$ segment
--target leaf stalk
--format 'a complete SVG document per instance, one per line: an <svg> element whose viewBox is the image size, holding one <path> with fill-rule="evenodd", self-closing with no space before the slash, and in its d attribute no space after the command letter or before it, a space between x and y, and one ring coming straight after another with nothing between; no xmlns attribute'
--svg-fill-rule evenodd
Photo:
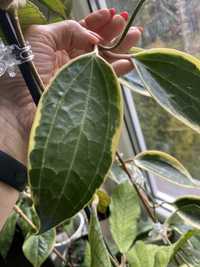
<svg viewBox="0 0 200 267"><path fill-rule="evenodd" d="M99 47L103 50L111 50L117 48L122 42L126 36L130 28L134 22L136 18L136 17L141 9L146 0L140 0L137 5L135 9L132 14L130 19L121 36L115 43L109 46L99 45Z"/></svg>

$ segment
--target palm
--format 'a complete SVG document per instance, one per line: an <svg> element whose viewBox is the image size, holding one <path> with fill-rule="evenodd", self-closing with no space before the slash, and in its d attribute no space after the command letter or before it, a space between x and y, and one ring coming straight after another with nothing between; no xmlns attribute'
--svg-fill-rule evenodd
<svg viewBox="0 0 200 267"><path fill-rule="evenodd" d="M88 34L88 30L98 33L104 39L105 43L110 41L120 34L126 23L122 17L117 15L112 18L108 10L104 9L92 14L84 20L79 23L72 21L64 22L57 24L53 24L45 26L33 26L27 31L26 36L32 47L34 55L34 62L46 87L54 75L61 67L73 58L81 54L91 51L98 39L94 35ZM1 81L0 98L0 123L4 123L4 133L0 138L0 143L5 144L5 148L2 144L2 149L25 163L29 134L36 108L22 78L19 74L11 83L11 79L5 79ZM139 38L140 34L137 30L131 30L127 37L117 52L125 52L136 43ZM119 74L130 70L130 62L124 60L115 63L115 69ZM12 150L8 147L9 143L13 143Z"/></svg>

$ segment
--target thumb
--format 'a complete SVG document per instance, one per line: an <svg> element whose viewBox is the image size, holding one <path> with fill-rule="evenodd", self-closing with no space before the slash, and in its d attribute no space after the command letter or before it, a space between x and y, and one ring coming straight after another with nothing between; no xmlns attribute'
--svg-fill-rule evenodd
<svg viewBox="0 0 200 267"><path fill-rule="evenodd" d="M88 30L83 27L78 23L72 20L68 20L70 21L65 21L57 23L52 24L45 27L48 27L48 31L51 35L54 41L56 46L56 50L65 50L69 52L70 50L74 49L87 51L91 51L94 45L99 43L101 39L102 38L95 33L94 33Z"/></svg>

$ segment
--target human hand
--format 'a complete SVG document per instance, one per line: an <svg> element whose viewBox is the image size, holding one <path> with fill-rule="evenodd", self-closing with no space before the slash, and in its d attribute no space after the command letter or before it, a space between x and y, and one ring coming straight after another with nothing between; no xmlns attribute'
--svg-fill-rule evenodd
<svg viewBox="0 0 200 267"><path fill-rule="evenodd" d="M126 24L126 20L121 15L114 15L112 10L105 9L94 12L78 23L74 21L66 21L49 25L39 25L31 26L26 33L26 38L30 43L35 57L34 62L45 85L47 86L57 70L73 58L92 50L95 44L102 42L106 44L111 41L121 33ZM27 147L29 134L36 108L21 76L20 75L12 81L4 78L0 91L0 125L4 125L3 135L0 138L1 149L25 164L26 162ZM140 36L140 31L136 28L131 28L123 43L114 51L118 53L126 53L138 40ZM116 60L113 58L109 58L117 74L122 74L130 70L132 67L131 63L125 59Z"/></svg>

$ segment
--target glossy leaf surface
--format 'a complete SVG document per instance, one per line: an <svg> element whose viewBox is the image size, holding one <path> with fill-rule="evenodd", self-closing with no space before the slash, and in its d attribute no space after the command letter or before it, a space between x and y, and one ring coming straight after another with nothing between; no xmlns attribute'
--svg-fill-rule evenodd
<svg viewBox="0 0 200 267"><path fill-rule="evenodd" d="M134 247L127 253L127 258L130 265L130 267L142 267L146 266L151 267L167 267L171 259L173 252L173 246L165 247L163 246L149 245L141 241L138 241Z"/></svg>
<svg viewBox="0 0 200 267"><path fill-rule="evenodd" d="M42 264L48 257L51 253L54 247L56 234L54 229L51 229L51 230L41 235L33 235L26 239L26 240L23 245L23 250L24 254L31 264L35 267L40 267Z"/></svg>
<svg viewBox="0 0 200 267"><path fill-rule="evenodd" d="M110 208L111 214L109 220L111 228L111 232L114 239L121 253L127 252L130 247L135 239L137 235L138 225L137 225L140 215L140 207L137 194L133 188L128 181L127 181L117 186L112 195Z"/></svg>
<svg viewBox="0 0 200 267"><path fill-rule="evenodd" d="M3 228L0 232L0 255L4 258L6 258L7 254L8 253L13 240L14 234L15 234L16 224L18 216L17 214L13 212L9 217Z"/></svg>
<svg viewBox="0 0 200 267"><path fill-rule="evenodd" d="M185 53L171 49L160 48L158 49L151 49L134 55L134 63L139 74L144 83L146 88L159 104L165 109L178 119L195 130L200 133L200 93L199 89L200 79L200 61L194 57Z"/></svg>
<svg viewBox="0 0 200 267"><path fill-rule="evenodd" d="M91 263L90 267L111 267L111 263L109 257L106 247L104 243L103 237L100 224L98 220L96 208L94 207L93 206L92 211L90 225L89 234L89 238L91 253Z"/></svg>
<svg viewBox="0 0 200 267"><path fill-rule="evenodd" d="M29 154L29 173L31 188L36 209L41 221L41 231L43 232L73 216L85 206L92 197L97 188L102 184L111 166L117 147L120 135L123 113L121 93L117 78L109 65L95 53L90 53L75 60L61 70L56 77L50 86L49 90L42 96L36 115L30 139Z"/></svg>
<svg viewBox="0 0 200 267"><path fill-rule="evenodd" d="M195 187L195 186L194 182L189 173L181 163L173 157L166 153L159 151L146 151L137 155L134 160L135 164L140 168L156 175L173 183L190 187Z"/></svg>
<svg viewBox="0 0 200 267"><path fill-rule="evenodd" d="M178 215L182 218L189 221L193 226L194 227L200 229L200 198L197 196L183 196L185 197L178 198L174 203L174 204L177 208L178 212Z"/></svg>
<svg viewBox="0 0 200 267"><path fill-rule="evenodd" d="M40 2L44 4L46 6L51 10L59 15L64 18L66 18L65 7L64 3L62 2L64 1L58 0L40 0Z"/></svg>

